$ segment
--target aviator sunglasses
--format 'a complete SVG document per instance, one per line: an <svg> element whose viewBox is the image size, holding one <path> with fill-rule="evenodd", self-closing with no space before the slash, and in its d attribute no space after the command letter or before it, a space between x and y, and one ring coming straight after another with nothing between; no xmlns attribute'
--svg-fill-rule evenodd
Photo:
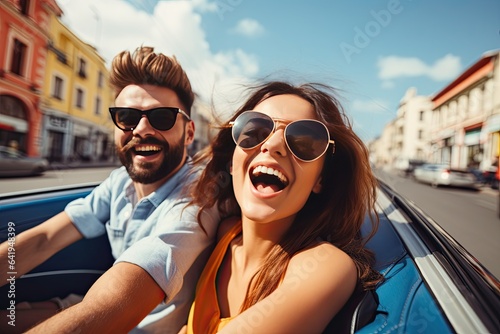
<svg viewBox="0 0 500 334"><path fill-rule="evenodd" d="M291 153L298 159L305 162L311 162L320 158L327 150L330 143L333 145L333 154L335 151L335 141L330 139L330 135L326 126L321 121L310 119L293 121L287 124L284 131L284 138L287 146ZM283 121L279 119L274 119L267 115L256 111L245 111L237 117L234 121L229 123L232 127L232 136L235 143L243 149L252 149L265 142L276 129L276 121Z"/></svg>
<svg viewBox="0 0 500 334"><path fill-rule="evenodd" d="M160 107L147 110L143 110L127 107L110 107L109 111L112 117L114 124L120 129L124 131L131 131L135 129L139 123L144 114L153 128L162 131L170 130L175 124L178 112L184 116L190 121L190 117L182 110L175 107Z"/></svg>

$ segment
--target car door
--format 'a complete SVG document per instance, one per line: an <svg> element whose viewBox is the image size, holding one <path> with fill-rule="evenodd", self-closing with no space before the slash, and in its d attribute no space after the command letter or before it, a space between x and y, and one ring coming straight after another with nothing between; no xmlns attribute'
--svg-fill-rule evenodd
<svg viewBox="0 0 500 334"><path fill-rule="evenodd" d="M422 169L422 181L426 183L430 183L432 179L432 165L424 165Z"/></svg>
<svg viewBox="0 0 500 334"><path fill-rule="evenodd" d="M4 151L0 151L0 175L6 175L4 176L14 175L16 174L16 170L18 170L19 166L17 166L15 156L10 152Z"/></svg>
<svg viewBox="0 0 500 334"><path fill-rule="evenodd" d="M7 169L10 175L21 175L25 174L30 171L32 167L31 165L31 161L25 157L22 153L16 152L4 152L6 156Z"/></svg>

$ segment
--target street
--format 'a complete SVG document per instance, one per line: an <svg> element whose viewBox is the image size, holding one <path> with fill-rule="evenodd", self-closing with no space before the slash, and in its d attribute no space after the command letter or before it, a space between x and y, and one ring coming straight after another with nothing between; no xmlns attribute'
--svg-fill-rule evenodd
<svg viewBox="0 0 500 334"><path fill-rule="evenodd" d="M377 170L377 176L383 181L409 200L413 202L435 221L469 252L485 266L495 277L500 278L500 262L498 258L500 251L500 245L498 241L500 236L500 220L498 216L498 191L484 186L479 192L466 189L441 187L433 189L430 185L418 183L411 179Z"/></svg>
<svg viewBox="0 0 500 334"><path fill-rule="evenodd" d="M0 195L7 193L62 186L74 184L93 182L99 182L105 179L115 167L94 167L90 168L77 168L54 170L48 170L42 176L19 177L13 177L9 178L5 177L0 178Z"/></svg>
<svg viewBox="0 0 500 334"><path fill-rule="evenodd" d="M442 227L476 258L496 277L500 278L500 262L497 257L500 252L500 244L498 240L500 236L500 220L497 213L498 203L498 192L488 188L484 188L480 191L471 191L466 189L446 188L439 188L435 189L425 184L420 184L410 179L381 171L377 171L377 176L405 197L413 202ZM80 183L97 182L104 180L115 167L95 167L93 168L86 168L55 170L48 171L42 176L10 178L0 178L0 194L61 186Z"/></svg>

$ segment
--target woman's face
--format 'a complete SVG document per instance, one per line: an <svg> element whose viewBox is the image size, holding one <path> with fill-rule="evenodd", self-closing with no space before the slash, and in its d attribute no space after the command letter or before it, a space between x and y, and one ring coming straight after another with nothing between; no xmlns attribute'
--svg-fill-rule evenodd
<svg viewBox="0 0 500 334"><path fill-rule="evenodd" d="M267 99L258 104L253 110L257 111L278 119L275 132L270 135L263 143L253 149L246 149L236 146L233 158L232 170L234 193L241 208L243 217L258 222L282 221L290 224L299 210L303 207L311 192L317 193L321 190L320 177L324 161L324 156L312 162L304 162L298 159L289 151L284 138L284 129L289 122L304 119L317 119L313 106L307 101L295 95L278 95Z"/></svg>

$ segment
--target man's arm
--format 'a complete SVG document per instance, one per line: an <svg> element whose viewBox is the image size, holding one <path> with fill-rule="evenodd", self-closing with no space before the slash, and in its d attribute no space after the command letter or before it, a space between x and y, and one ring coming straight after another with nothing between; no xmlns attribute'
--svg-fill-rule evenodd
<svg viewBox="0 0 500 334"><path fill-rule="evenodd" d="M14 245L16 257L15 269L17 273L16 278L28 272L49 258L60 250L84 237L73 224L68 216L65 212L61 212L43 223L24 232L16 236ZM8 269L8 250L11 245L6 241L0 245L0 285L4 285L9 277L7 273L13 271Z"/></svg>
<svg viewBox="0 0 500 334"><path fill-rule="evenodd" d="M75 305L57 314L29 331L30 334L41 333L122 333L130 331L164 299L165 295L163 291L149 274L139 266L123 262L115 265L99 278L90 289L81 303Z"/></svg>

